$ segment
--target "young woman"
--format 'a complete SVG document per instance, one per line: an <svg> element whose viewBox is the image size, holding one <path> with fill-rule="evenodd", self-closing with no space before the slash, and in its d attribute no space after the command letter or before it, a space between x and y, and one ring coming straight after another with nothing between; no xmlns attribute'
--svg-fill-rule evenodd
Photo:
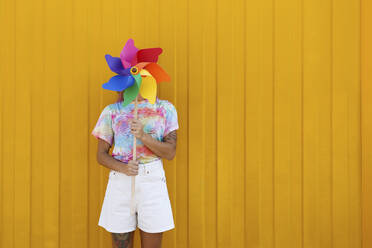
<svg viewBox="0 0 372 248"><path fill-rule="evenodd" d="M151 104L139 94L138 99L138 119L134 120L134 101L126 106L122 107L122 92L118 92L120 97L117 102L106 106L103 110L92 133L98 139L97 162L110 169L109 177L98 225L112 233L112 246L122 248L133 247L133 236L137 226L140 228L141 248L161 248L162 232L175 228L162 159L172 160L176 153L176 147L178 123L176 110L172 103L166 100L161 100L157 98L155 104ZM130 210L131 192L131 176L135 176L135 214L131 214ZM133 136L137 137L137 160L133 161ZM114 143L114 148L111 156L108 151Z"/></svg>

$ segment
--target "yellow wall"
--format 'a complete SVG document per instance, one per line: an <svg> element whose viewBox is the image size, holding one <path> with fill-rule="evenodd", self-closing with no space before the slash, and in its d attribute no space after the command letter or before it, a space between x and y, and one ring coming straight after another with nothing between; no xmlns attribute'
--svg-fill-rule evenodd
<svg viewBox="0 0 372 248"><path fill-rule="evenodd" d="M372 191L372 146L372 69L372 28L371 30L372 22L372 17L370 13L372 12L372 2L367 0L363 0L361 7L361 66L362 64L361 73L362 90L361 101L361 110L362 116L361 120L362 142L362 218L362 225L363 247L372 247L372 197L371 199Z"/></svg>
<svg viewBox="0 0 372 248"><path fill-rule="evenodd" d="M254 1L234 0L157 0L134 1L112 0L1 0L0 5L0 60L0 105L0 248L23 247L110 247L110 235L97 225L109 171L96 163L95 156L97 140L90 134L103 107L116 100L116 93L103 90L100 85L112 75L104 60L104 54L118 55L126 40L132 36L139 47L161 46L164 50L159 62L171 75L173 82L160 84L159 97L175 103L179 117L178 148L176 160L164 164L177 229L164 233L163 247L192 248L238 247L281 248L362 248L362 235L371 230L371 214L365 207L364 216L370 216L362 227L361 195L362 174L371 164L369 139L361 140L372 133L368 126L369 117L365 119L365 132L361 132L360 2L356 0L267 0ZM366 178L372 174L369 170L363 181L364 192L372 192ZM372 105L364 98L364 113L370 113ZM372 242L364 238L364 247L370 247ZM372 64L365 59L364 71ZM365 73L364 78L370 80L372 75ZM371 96L371 87L364 96ZM138 231L135 243L139 247ZM365 201L364 206L371 206L371 202ZM364 18L371 25L371 18Z"/></svg>

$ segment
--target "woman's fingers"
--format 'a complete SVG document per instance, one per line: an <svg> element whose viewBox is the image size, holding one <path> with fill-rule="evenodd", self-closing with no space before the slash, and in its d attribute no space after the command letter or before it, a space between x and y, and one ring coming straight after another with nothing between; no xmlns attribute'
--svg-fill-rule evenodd
<svg viewBox="0 0 372 248"><path fill-rule="evenodd" d="M138 175L138 172L133 171L129 171L129 175L131 176L135 176Z"/></svg>
<svg viewBox="0 0 372 248"><path fill-rule="evenodd" d="M129 122L130 126L131 133L137 137L141 136L141 133L143 128L143 124L139 120L135 119L131 119L127 122Z"/></svg>
<svg viewBox="0 0 372 248"><path fill-rule="evenodd" d="M130 176L133 176L138 175L138 169L137 171L129 169L129 171L128 171Z"/></svg>
<svg viewBox="0 0 372 248"><path fill-rule="evenodd" d="M136 137L139 138L142 136L143 128L143 127L142 123L139 122L135 123L134 120L130 126L131 133Z"/></svg>
<svg viewBox="0 0 372 248"><path fill-rule="evenodd" d="M143 125L142 124L139 120L134 119L130 119L128 122L132 128L133 127L139 128Z"/></svg>
<svg viewBox="0 0 372 248"><path fill-rule="evenodd" d="M137 175L138 173L138 161L130 160L128 163L128 170L130 175Z"/></svg>

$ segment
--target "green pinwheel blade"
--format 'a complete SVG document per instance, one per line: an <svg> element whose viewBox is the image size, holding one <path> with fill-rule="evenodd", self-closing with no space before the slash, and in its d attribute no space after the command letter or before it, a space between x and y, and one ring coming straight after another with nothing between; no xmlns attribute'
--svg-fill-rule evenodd
<svg viewBox="0 0 372 248"><path fill-rule="evenodd" d="M123 107L124 107L131 103L137 96L138 95L142 80L141 75L137 74L138 75L133 75L133 76L135 80L135 84L134 84L130 87L125 90L123 94L124 94L124 96Z"/></svg>
<svg viewBox="0 0 372 248"><path fill-rule="evenodd" d="M141 85L142 79L142 78L140 74L139 73L135 75L131 75L133 76L138 87L139 90Z"/></svg>
<svg viewBox="0 0 372 248"><path fill-rule="evenodd" d="M124 92L124 96L123 107L127 106L129 104L137 97L139 90L138 85L136 83L131 86L132 87L127 88Z"/></svg>

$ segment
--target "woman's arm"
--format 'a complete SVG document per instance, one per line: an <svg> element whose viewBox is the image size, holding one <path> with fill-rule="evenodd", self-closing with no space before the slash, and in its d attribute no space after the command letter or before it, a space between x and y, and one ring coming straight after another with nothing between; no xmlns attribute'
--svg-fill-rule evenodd
<svg viewBox="0 0 372 248"><path fill-rule="evenodd" d="M137 138L154 153L158 156L162 158L166 158L168 160L172 160L174 157L176 153L177 134L176 130L170 132L169 134L164 137L163 141L159 141L151 136L150 134L143 132L143 127L142 123L138 120L133 119L129 121L129 122L131 126L131 131L133 135Z"/></svg>
<svg viewBox="0 0 372 248"><path fill-rule="evenodd" d="M110 144L105 141L101 139L98 139L97 160L98 163L110 169L123 173L127 174L128 176L137 175L138 173L138 161L134 161L132 160L128 162L128 164L125 163L118 160L114 158L109 154Z"/></svg>
<svg viewBox="0 0 372 248"><path fill-rule="evenodd" d="M159 141L153 138L150 134L144 133L143 134L142 138L139 138L147 147L157 155L160 157L165 158L169 160L173 159L176 153L176 146L177 136L176 129L163 138L164 141Z"/></svg>

